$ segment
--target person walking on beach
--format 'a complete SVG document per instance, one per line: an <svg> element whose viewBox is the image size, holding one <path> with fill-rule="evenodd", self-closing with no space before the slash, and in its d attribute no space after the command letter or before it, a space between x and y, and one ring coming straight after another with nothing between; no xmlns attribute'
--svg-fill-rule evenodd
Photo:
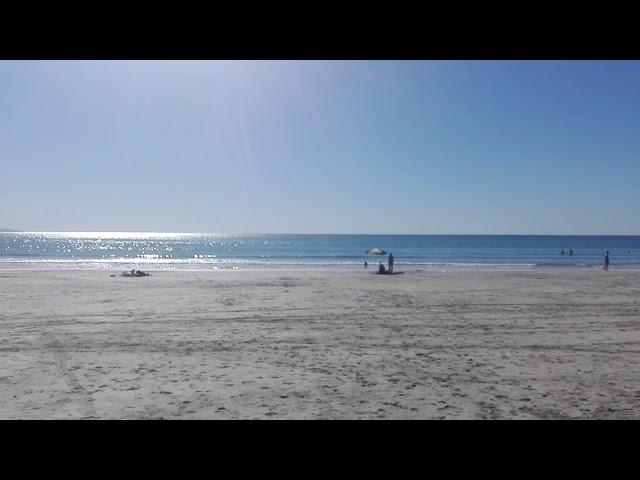
<svg viewBox="0 0 640 480"><path fill-rule="evenodd" d="M606 253L604 259L604 270L607 271L608 271L609 265L609 251L606 251Z"/></svg>
<svg viewBox="0 0 640 480"><path fill-rule="evenodd" d="M368 265L367 261L365 260L364 264L364 268L367 269Z"/></svg>
<svg viewBox="0 0 640 480"><path fill-rule="evenodd" d="M393 272L393 268L394 258L392 254L393 253L389 253L388 261L389 271L391 273Z"/></svg>

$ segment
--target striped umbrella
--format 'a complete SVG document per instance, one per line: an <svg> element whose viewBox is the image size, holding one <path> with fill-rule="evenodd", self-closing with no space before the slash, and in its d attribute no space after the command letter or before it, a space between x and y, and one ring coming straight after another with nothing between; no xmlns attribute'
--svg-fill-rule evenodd
<svg viewBox="0 0 640 480"><path fill-rule="evenodd" d="M366 252L366 254L371 255L386 255L386 253L383 249L379 248L374 248Z"/></svg>

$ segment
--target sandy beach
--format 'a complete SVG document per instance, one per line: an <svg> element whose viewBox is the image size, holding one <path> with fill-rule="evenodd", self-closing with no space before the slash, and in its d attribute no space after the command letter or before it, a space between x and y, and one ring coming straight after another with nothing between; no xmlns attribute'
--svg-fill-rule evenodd
<svg viewBox="0 0 640 480"><path fill-rule="evenodd" d="M640 418L640 271L554 270L533 269L517 271L410 271L391 277L366 272L294 271L156 272L149 278L114 278L104 271L0 271L0 419L505 419Z"/></svg>

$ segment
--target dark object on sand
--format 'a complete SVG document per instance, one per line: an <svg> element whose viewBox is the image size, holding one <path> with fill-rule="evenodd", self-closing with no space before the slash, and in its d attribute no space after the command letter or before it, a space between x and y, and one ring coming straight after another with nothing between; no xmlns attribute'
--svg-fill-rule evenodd
<svg viewBox="0 0 640 480"><path fill-rule="evenodd" d="M122 275L124 277L141 277L150 276L150 274L139 270L132 269L130 272L123 272Z"/></svg>
<svg viewBox="0 0 640 480"><path fill-rule="evenodd" d="M403 272L393 272L385 268L384 265L380 265L378 271L371 273L386 275L400 275L405 273Z"/></svg>

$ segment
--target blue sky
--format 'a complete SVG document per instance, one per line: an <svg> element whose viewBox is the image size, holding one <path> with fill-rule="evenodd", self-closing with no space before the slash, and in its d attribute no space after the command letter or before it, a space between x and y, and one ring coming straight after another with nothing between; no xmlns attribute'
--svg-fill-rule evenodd
<svg viewBox="0 0 640 480"><path fill-rule="evenodd" d="M515 234L640 234L640 62L388 61L320 62L72 61L1 62L0 67L0 227L37 231L148 231L252 233L460 233Z"/></svg>

